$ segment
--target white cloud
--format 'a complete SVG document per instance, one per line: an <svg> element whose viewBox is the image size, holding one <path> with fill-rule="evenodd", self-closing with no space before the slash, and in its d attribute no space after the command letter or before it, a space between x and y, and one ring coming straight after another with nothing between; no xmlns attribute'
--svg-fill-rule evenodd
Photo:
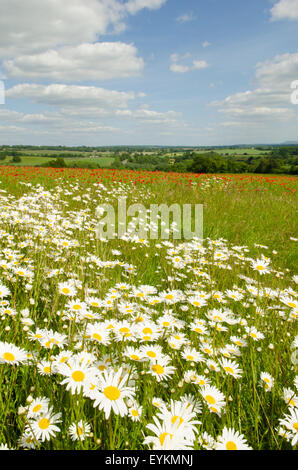
<svg viewBox="0 0 298 470"><path fill-rule="evenodd" d="M167 0L128 0L128 1L125 5L125 9L131 14L135 14L139 11L145 8L149 9L150 10L155 10L160 8L165 4Z"/></svg>
<svg viewBox="0 0 298 470"><path fill-rule="evenodd" d="M202 60L194 60L193 63L192 69L194 70L199 69L203 69L208 68L209 65L208 65L206 61Z"/></svg>
<svg viewBox="0 0 298 470"><path fill-rule="evenodd" d="M206 41L205 40L202 44L202 45L204 48L208 47L212 45L210 42Z"/></svg>
<svg viewBox="0 0 298 470"><path fill-rule="evenodd" d="M175 73L185 73L191 70L192 69L188 66L175 63L174 63L170 65L170 70Z"/></svg>
<svg viewBox="0 0 298 470"><path fill-rule="evenodd" d="M79 86L59 84L52 84L47 86L34 84L19 84L7 90L6 95L7 98L27 98L34 102L49 105L77 107L76 106L89 107L87 106L96 107L113 108L117 107L121 108L126 107L129 100L135 99L135 95L134 92L121 92L97 87L85 86Z"/></svg>
<svg viewBox="0 0 298 470"><path fill-rule="evenodd" d="M4 61L3 64L8 74L13 77L34 78L43 78L55 81L75 81L89 80L105 80L109 79L136 76L140 74L144 67L144 63L142 58L137 57L137 50L134 45L117 42L105 42L93 44L87 43L76 46L70 46L62 47L56 50L49 50L40 54L20 56L14 59Z"/></svg>
<svg viewBox="0 0 298 470"><path fill-rule="evenodd" d="M280 0L272 7L271 12L271 19L274 21L287 19L290 20L298 20L298 0Z"/></svg>
<svg viewBox="0 0 298 470"><path fill-rule="evenodd" d="M129 14L134 14L145 8L153 10L161 7L167 0L129 0L125 2L118 0L30 0L23 1L17 0L1 0L1 9L3 13L0 17L0 57L12 58L20 55L37 54L62 45L76 45L98 41L99 37L112 31L119 32L125 29L125 20Z"/></svg>
<svg viewBox="0 0 298 470"><path fill-rule="evenodd" d="M192 12L188 13L185 13L176 18L176 21L183 24L184 23L190 22L195 20L196 18Z"/></svg>
<svg viewBox="0 0 298 470"><path fill-rule="evenodd" d="M217 107L219 112L225 117L220 126L226 129L237 129L239 138L244 142L254 141L254 143L263 141L274 142L292 139L297 135L298 111L298 106L291 105L291 83L298 74L298 54L284 54L275 57L262 63L258 63L256 67L255 80L257 87L253 89L231 95L220 101L214 101L211 105ZM246 133L249 128L249 134ZM235 142L235 135L233 139Z"/></svg>
<svg viewBox="0 0 298 470"><path fill-rule="evenodd" d="M183 64L180 62L191 57L191 54L187 53L183 56L179 56L179 54L175 53L170 56L170 70L175 73L185 73L194 70L204 69L209 67L208 63L206 61L202 60L192 60L192 62L188 64Z"/></svg>

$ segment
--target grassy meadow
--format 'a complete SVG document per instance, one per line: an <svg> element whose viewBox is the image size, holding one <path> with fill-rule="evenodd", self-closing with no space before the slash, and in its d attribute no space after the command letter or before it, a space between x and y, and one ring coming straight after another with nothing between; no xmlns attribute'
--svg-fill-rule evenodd
<svg viewBox="0 0 298 470"><path fill-rule="evenodd" d="M298 310L297 281L297 178L293 176L235 175L208 175L129 171L38 168L1 166L0 171L0 348L0 444L3 449L143 450L152 449L183 450L285 450L296 449L298 440L297 319ZM109 203L117 210L119 198L125 197L128 206L141 202L147 209L147 229L150 234L150 204L203 204L204 240L173 239L174 228L169 229L169 239L140 238L137 233L138 217L132 217L122 238L106 239L95 234L99 221L98 206Z"/></svg>

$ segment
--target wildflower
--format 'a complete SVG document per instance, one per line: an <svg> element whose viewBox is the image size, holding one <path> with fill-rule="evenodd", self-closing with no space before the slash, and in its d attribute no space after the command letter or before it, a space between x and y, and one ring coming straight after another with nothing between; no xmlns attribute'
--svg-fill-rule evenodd
<svg viewBox="0 0 298 470"><path fill-rule="evenodd" d="M125 398L132 398L135 394L134 388L126 386L128 380L129 374L127 374L123 377L121 377L122 373L122 367L116 372L112 370L110 372L104 371L100 376L100 390L97 390L93 406L98 408L104 411L106 419L108 419L112 409L115 414L120 414L121 418L127 414L127 406L125 403Z"/></svg>
<svg viewBox="0 0 298 470"><path fill-rule="evenodd" d="M291 433L291 444L293 447L297 444L298 440L298 408L291 407L289 410L291 412L288 414L284 414L284 418L279 420L280 424L286 427Z"/></svg>
<svg viewBox="0 0 298 470"><path fill-rule="evenodd" d="M91 430L91 426L86 421L85 423L82 419L77 423L73 423L69 426L69 430L68 431L72 441L82 441L86 439L90 434Z"/></svg>
<svg viewBox="0 0 298 470"><path fill-rule="evenodd" d="M252 450L252 448L248 445L246 440L243 435L231 428L224 427L222 434L218 436L217 441L215 445L215 450Z"/></svg>
<svg viewBox="0 0 298 470"><path fill-rule="evenodd" d="M40 414L36 419L30 419L24 430L32 433L35 439L43 441L48 440L58 432L60 432L60 428L56 424L61 422L61 413L53 413L52 407L46 412Z"/></svg>
<svg viewBox="0 0 298 470"><path fill-rule="evenodd" d="M27 353L24 349L20 348L15 345L11 343L4 342L0 342L0 363L13 364L17 364L26 362L27 358Z"/></svg>
<svg viewBox="0 0 298 470"><path fill-rule="evenodd" d="M270 391L274 384L274 378L269 374L265 372L261 372L260 376L261 384L264 383L265 390L266 392Z"/></svg>

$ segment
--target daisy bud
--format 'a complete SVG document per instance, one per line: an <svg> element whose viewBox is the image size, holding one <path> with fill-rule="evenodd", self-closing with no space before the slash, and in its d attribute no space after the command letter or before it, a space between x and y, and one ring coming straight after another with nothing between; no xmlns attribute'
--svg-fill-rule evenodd
<svg viewBox="0 0 298 470"><path fill-rule="evenodd" d="M5 328L5 331L9 331L10 329L9 325L8 327L7 325Z"/></svg>
<svg viewBox="0 0 298 470"><path fill-rule="evenodd" d="M30 395L29 395L26 400L29 404L30 403L33 401L33 397Z"/></svg>

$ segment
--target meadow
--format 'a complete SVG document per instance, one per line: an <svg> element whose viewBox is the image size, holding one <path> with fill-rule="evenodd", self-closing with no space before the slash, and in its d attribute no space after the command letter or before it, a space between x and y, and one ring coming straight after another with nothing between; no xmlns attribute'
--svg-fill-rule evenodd
<svg viewBox="0 0 298 470"><path fill-rule="evenodd" d="M2 324L0 332L0 449L145 450L149 449L194 450L288 450L297 448L298 435L297 286L297 178L293 176L188 174L98 169L65 169L0 166L0 316ZM168 240L137 237L137 220L133 218L124 236L112 239L98 238L96 230L99 222L97 207L107 202L116 208L120 197L127 197L127 204L143 203L149 209L151 204L203 204L204 239L173 240L175 227L171 227Z"/></svg>

